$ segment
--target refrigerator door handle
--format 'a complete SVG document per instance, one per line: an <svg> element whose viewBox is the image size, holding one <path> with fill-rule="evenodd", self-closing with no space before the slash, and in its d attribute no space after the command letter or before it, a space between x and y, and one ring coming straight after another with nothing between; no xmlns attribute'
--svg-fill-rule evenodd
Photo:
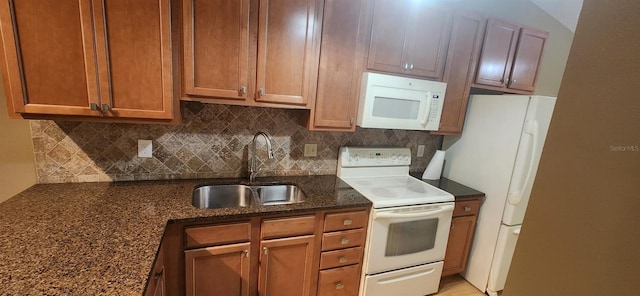
<svg viewBox="0 0 640 296"><path fill-rule="evenodd" d="M532 175L537 152L536 150L538 146L537 144L539 140L538 124L537 120L530 120L525 123L524 132L532 135L530 159L529 160L529 165L525 180L524 180L522 188L518 191L509 192L507 200L510 204L515 205L519 204L522 199L524 192L529 184Z"/></svg>

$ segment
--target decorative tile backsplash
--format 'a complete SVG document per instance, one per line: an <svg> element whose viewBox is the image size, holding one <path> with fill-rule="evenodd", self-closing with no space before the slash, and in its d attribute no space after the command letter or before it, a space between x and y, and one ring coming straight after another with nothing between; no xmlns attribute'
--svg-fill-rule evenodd
<svg viewBox="0 0 640 296"><path fill-rule="evenodd" d="M78 122L30 121L35 153L36 167L39 183L174 179L235 177L246 176L249 147L255 133L263 130L271 135L275 159L268 160L263 138L259 138L257 152L258 176L277 175L336 174L338 148L345 145L369 145L410 147L413 153L411 171L423 171L435 150L440 147L443 138L425 132L358 128L355 133L335 132L310 132L299 124L299 117L306 111L183 102L183 123L179 125L151 125ZM138 139L153 140L153 158L137 158L137 143ZM317 145L317 157L303 157L304 147L308 143ZM425 157L417 158L415 154L419 145L425 145Z"/></svg>

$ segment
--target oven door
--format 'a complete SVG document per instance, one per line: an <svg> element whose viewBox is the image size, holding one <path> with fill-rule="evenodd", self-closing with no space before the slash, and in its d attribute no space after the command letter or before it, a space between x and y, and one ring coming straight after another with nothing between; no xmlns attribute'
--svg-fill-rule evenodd
<svg viewBox="0 0 640 296"><path fill-rule="evenodd" d="M446 250L454 203L441 203L427 205L400 207L374 210L369 243L368 241L367 274L371 274L443 260Z"/></svg>

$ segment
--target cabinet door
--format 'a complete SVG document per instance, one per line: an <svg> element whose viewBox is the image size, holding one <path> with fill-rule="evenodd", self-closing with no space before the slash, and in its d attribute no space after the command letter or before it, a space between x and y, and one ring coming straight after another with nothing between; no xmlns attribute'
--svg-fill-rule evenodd
<svg viewBox="0 0 640 296"><path fill-rule="evenodd" d="M45 114L62 114L92 116L100 115L99 111L90 109L90 103L98 104L96 69L90 2L75 0L45 1L30 0L13 0L0 2L0 29L2 36L2 49L4 54L0 55L3 67L4 86L10 112Z"/></svg>
<svg viewBox="0 0 640 296"><path fill-rule="evenodd" d="M250 261L249 257L250 243L243 243L239 244L227 245L185 251L186 295L204 295L227 296L245 296L249 295L249 287Z"/></svg>
<svg viewBox="0 0 640 296"><path fill-rule="evenodd" d="M541 31L527 28L523 28L520 33L517 49L513 63L509 88L533 92L536 84L544 47L549 33Z"/></svg>
<svg viewBox="0 0 640 296"><path fill-rule="evenodd" d="M452 219L448 242L444 262L442 276L445 276L462 272L466 269L466 266L470 247L475 227L476 216L467 216L465 217L457 217Z"/></svg>
<svg viewBox="0 0 640 296"><path fill-rule="evenodd" d="M477 74L476 79L476 83L492 86L501 87L506 87L509 77L509 72L511 68L514 55L520 27L514 24L492 19L491 18L488 22Z"/></svg>
<svg viewBox="0 0 640 296"><path fill-rule="evenodd" d="M259 278L259 289L258 294L262 296L304 296L311 295L311 285L313 268L312 264L314 252L314 235L271 240L265 240L261 242L261 252Z"/></svg>
<svg viewBox="0 0 640 296"><path fill-rule="evenodd" d="M316 39L321 25L321 0L260 0L259 19L256 101L263 102L291 104L305 106L311 100L310 96L315 94L315 86L317 79L317 71L319 48L319 43Z"/></svg>
<svg viewBox="0 0 640 296"><path fill-rule="evenodd" d="M484 35L486 20L482 15L470 12L457 12L454 19L450 42L448 50L447 62L443 81L447 83L446 96L444 103L439 130L434 134L458 134L462 132L463 125L471 86L473 82L476 67L482 45L482 40Z"/></svg>
<svg viewBox="0 0 640 296"><path fill-rule="evenodd" d="M428 1L418 1L415 7L411 11L412 17L412 21L408 31L407 40L405 41L407 54L408 73L412 75L439 80L442 80L451 30L452 13L450 9L438 6Z"/></svg>
<svg viewBox="0 0 640 296"><path fill-rule="evenodd" d="M362 68L362 61L361 54L364 46L364 16L360 13L364 11L364 0L326 0L324 10L316 104L313 112L314 116L311 129L355 131L355 121L357 114L360 79Z"/></svg>
<svg viewBox="0 0 640 296"><path fill-rule="evenodd" d="M249 0L230 1L226 0L184 0L183 5L184 55L184 72L185 90L187 95L195 95L219 97L244 100L251 91L249 83Z"/></svg>
<svg viewBox="0 0 640 296"><path fill-rule="evenodd" d="M367 68L371 70L376 70L386 72L402 73L408 69L407 62L407 53L405 44L410 23L412 1L384 0L377 0L374 2L373 15L373 22L371 32L371 40Z"/></svg>
<svg viewBox="0 0 640 296"><path fill-rule="evenodd" d="M170 12L170 0L93 0L100 88L100 101L105 116L157 119L171 119L173 114L171 59Z"/></svg>
<svg viewBox="0 0 640 296"><path fill-rule="evenodd" d="M157 255L156 262L153 269L149 283L147 287L144 296L161 296L165 295L165 277L164 272L165 268L164 263L164 248L162 244L161 245Z"/></svg>

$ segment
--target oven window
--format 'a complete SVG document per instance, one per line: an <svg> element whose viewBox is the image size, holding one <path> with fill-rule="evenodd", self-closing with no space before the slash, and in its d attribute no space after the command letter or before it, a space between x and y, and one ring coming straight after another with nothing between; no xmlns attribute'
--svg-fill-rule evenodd
<svg viewBox="0 0 640 296"><path fill-rule="evenodd" d="M414 100L399 99L393 98L379 97L375 97L373 108L373 116L377 117L399 119L418 119L418 112L420 105L420 101Z"/></svg>
<svg viewBox="0 0 640 296"><path fill-rule="evenodd" d="M432 218L434 219L421 220L398 223L391 223L389 226L385 253L385 257L389 257L416 253L432 249L434 247L438 226L438 218Z"/></svg>

